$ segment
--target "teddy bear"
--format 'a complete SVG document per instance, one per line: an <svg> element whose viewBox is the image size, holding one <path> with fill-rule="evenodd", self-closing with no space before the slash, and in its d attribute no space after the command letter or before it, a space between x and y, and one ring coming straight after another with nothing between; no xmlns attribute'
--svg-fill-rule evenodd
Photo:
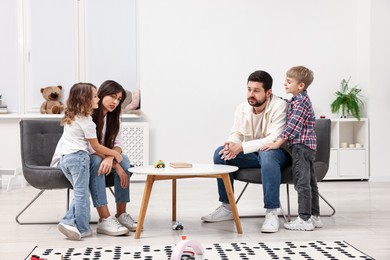
<svg viewBox="0 0 390 260"><path fill-rule="evenodd" d="M60 101L62 93L62 86L58 85L59 86L50 86L43 88L40 90L45 100L42 104L40 108L41 115L42 114L61 114L64 110L64 104Z"/></svg>

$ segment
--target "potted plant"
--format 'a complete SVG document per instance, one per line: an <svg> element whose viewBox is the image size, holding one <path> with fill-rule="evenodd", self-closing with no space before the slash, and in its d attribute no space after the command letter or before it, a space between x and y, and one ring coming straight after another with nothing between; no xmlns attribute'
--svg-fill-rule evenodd
<svg viewBox="0 0 390 260"><path fill-rule="evenodd" d="M357 88L357 85L350 89L348 85L351 77L347 80L343 79L340 85L340 90L335 93L336 98L331 104L331 113L341 113L341 117L344 118L348 115L351 115L359 120L360 120L360 105L363 105L362 99L361 101L360 96L361 89Z"/></svg>

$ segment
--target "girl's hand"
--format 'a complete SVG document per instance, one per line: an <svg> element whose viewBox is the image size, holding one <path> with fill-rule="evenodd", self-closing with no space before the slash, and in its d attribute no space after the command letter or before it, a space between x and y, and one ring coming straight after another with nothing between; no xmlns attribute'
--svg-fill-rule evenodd
<svg viewBox="0 0 390 260"><path fill-rule="evenodd" d="M111 170L112 170L114 157L110 156L108 156L103 159L99 167L98 174L99 177L101 174L105 174L106 175L110 174Z"/></svg>

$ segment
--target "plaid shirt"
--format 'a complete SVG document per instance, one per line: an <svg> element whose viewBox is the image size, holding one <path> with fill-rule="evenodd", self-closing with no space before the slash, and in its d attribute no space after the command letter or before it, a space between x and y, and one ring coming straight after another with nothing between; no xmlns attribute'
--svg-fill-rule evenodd
<svg viewBox="0 0 390 260"><path fill-rule="evenodd" d="M289 146L291 146L294 144L303 144L316 151L316 135L314 127L315 127L315 115L312 106L311 102L306 91L303 91L288 101L287 122L286 126L282 134L282 138L287 141Z"/></svg>

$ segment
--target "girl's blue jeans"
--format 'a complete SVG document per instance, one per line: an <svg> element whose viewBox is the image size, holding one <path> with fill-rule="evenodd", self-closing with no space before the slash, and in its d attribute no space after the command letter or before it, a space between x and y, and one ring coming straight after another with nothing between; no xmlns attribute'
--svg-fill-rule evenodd
<svg viewBox="0 0 390 260"><path fill-rule="evenodd" d="M74 197L72 201L69 209L61 221L61 223L76 227L80 233L90 230L90 195L89 188L90 168L89 169L90 161L89 154L85 151L79 151L71 154L63 155L60 161L59 166L68 180L69 180L73 187Z"/></svg>

